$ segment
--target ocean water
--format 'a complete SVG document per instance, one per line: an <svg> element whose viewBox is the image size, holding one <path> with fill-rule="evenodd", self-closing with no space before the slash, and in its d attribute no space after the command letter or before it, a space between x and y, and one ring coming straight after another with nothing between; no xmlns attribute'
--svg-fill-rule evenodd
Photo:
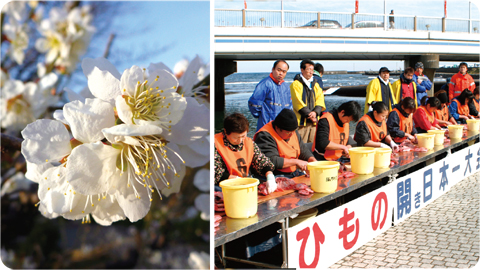
<svg viewBox="0 0 480 270"><path fill-rule="evenodd" d="M259 81L268 76L269 76L269 73L235 73L225 78L225 90L226 94L225 101L225 116L235 112L239 112L246 116L250 124L250 129L248 133L248 137L253 137L256 130L257 123L257 119L252 116L248 108L248 101ZM358 74L337 74L333 75L324 75L322 78L324 84L324 88L343 86L349 86L366 85L375 77ZM352 100L357 101L361 106L363 111L365 101L365 97L349 97L343 96L329 95L324 97L327 109L330 110L339 106L343 103ZM288 73L285 79L285 83L289 84L293 82L293 79L296 73ZM350 123L350 133L353 135L356 123ZM391 78L392 82L398 79L398 77Z"/></svg>
<svg viewBox="0 0 480 270"><path fill-rule="evenodd" d="M239 112L245 115L249 121L250 125L250 129L248 133L248 137L253 137L256 130L257 123L257 119L252 116L248 108L248 100L252 94L257 84L264 78L270 75L269 71L261 73L235 73L225 78L225 116L235 112ZM351 86L366 85L377 76L357 74L336 74L330 75L326 74L322 78L325 90L331 87L346 86ZM337 108L343 103L352 100L357 101L364 110L365 97L352 97L332 95L326 95L325 100L327 110ZM291 84L297 72L289 72L285 79L285 83ZM350 122L350 133L353 135L356 123ZM392 83L400 78L398 76L390 76L390 82ZM444 82L446 79L439 78L435 78L435 82ZM216 128L215 133L221 131Z"/></svg>

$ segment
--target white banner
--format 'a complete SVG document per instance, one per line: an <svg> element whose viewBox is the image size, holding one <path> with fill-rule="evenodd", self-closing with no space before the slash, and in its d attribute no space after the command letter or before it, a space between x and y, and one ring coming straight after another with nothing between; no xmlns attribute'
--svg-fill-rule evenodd
<svg viewBox="0 0 480 270"><path fill-rule="evenodd" d="M382 233L391 227L393 205L396 201L389 201L389 198L395 198L395 185L387 185L368 194L316 217L315 218L288 229L288 268L326 268L354 251L378 235Z"/></svg>
<svg viewBox="0 0 480 270"><path fill-rule="evenodd" d="M451 187L480 169L480 144L474 144L474 145L449 155L443 159L417 171L400 178L395 181L396 192L396 196L394 220L395 225L407 218L448 191Z"/></svg>
<svg viewBox="0 0 480 270"><path fill-rule="evenodd" d="M340 260L385 231L391 227L393 215L395 224L399 223L446 192L457 183L480 169L480 144L477 143L448 156L437 162L399 179L394 182L323 214L315 218L288 229L288 268L326 268Z"/></svg>

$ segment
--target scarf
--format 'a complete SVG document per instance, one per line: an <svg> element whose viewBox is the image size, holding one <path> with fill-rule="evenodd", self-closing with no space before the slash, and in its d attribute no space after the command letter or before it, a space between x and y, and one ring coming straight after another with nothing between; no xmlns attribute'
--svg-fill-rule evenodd
<svg viewBox="0 0 480 270"><path fill-rule="evenodd" d="M312 89L311 83L313 82L313 76L308 80L303 76L304 75L300 73L300 75L303 81L311 91Z"/></svg>
<svg viewBox="0 0 480 270"><path fill-rule="evenodd" d="M279 81L281 82L278 81L274 78L272 73L270 73L270 77L274 82L275 83L278 85L280 85L285 81L283 80Z"/></svg>

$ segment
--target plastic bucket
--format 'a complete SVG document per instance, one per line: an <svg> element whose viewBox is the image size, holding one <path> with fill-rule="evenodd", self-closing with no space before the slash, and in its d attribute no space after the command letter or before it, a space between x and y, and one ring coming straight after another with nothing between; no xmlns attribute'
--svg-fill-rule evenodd
<svg viewBox="0 0 480 270"><path fill-rule="evenodd" d="M443 145L444 143L444 136L445 130L428 130L427 133L436 135L435 136L434 139L434 145Z"/></svg>
<svg viewBox="0 0 480 270"><path fill-rule="evenodd" d="M317 161L308 163L308 169L310 173L311 188L316 192L321 193L328 193L335 192L337 188L338 182L338 172L340 164L336 161Z"/></svg>
<svg viewBox="0 0 480 270"><path fill-rule="evenodd" d="M220 186L222 190L224 198L224 203L226 215L231 218L248 218L253 216L257 213L258 201L258 194L257 187L259 183L259 179L249 178L238 178L234 179L231 179L220 182Z"/></svg>
<svg viewBox="0 0 480 270"><path fill-rule="evenodd" d="M450 125L448 126L449 134L450 139L461 138L462 138L463 134L463 125Z"/></svg>
<svg viewBox="0 0 480 270"><path fill-rule="evenodd" d="M421 147L427 148L429 150L433 149L434 146L435 134L428 134L422 133L424 134L417 134L418 146Z"/></svg>
<svg viewBox="0 0 480 270"><path fill-rule="evenodd" d="M480 129L480 120L474 119L468 119L467 121L466 119L467 125L468 130L472 130L477 131Z"/></svg>
<svg viewBox="0 0 480 270"><path fill-rule="evenodd" d="M318 214L318 209L316 208L312 208L298 214L300 215L292 219L293 218L289 218L289 227L292 227L297 225L303 222L313 218Z"/></svg>
<svg viewBox="0 0 480 270"><path fill-rule="evenodd" d="M392 149L388 148L376 148L375 151L374 167L377 168L389 168L390 164Z"/></svg>
<svg viewBox="0 0 480 270"><path fill-rule="evenodd" d="M371 147L355 147L349 149L349 156L350 154L352 172L358 174L369 174L373 173L374 168L375 154L375 148Z"/></svg>

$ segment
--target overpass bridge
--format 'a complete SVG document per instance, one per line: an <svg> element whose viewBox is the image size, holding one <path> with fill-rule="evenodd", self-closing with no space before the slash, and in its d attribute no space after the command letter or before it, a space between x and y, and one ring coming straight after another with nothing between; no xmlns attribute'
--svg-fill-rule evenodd
<svg viewBox="0 0 480 270"><path fill-rule="evenodd" d="M387 29L386 25L380 28L355 28L356 23L351 23L351 27L345 28L326 29L319 27L297 27L314 17L302 16L303 20L285 19L288 15L283 15L280 23L271 23L276 19L272 19L268 11L263 11L263 18L258 11L254 14L263 23L255 25L251 23L255 18L249 19L245 10L242 10L242 18L238 19L238 13L222 18L222 10L215 10L214 40L215 60L215 111L224 111L224 77L236 72L236 61L251 60L274 60L278 59L299 60L306 58L314 60L404 60L405 67L412 66L419 61L423 62L425 67L425 74L430 78L434 78L435 70L439 68L439 61L472 62L478 62L480 51L480 37L479 30L480 20L468 20L437 18L421 18L414 16L401 16L395 15L395 29ZM386 21L386 16L382 14L348 14L350 20L341 20L346 14L329 14L331 18L336 18L345 25L346 22L357 22L357 16L367 16L368 20ZM321 26L321 18L330 18L325 14L316 13L317 26Z"/></svg>

